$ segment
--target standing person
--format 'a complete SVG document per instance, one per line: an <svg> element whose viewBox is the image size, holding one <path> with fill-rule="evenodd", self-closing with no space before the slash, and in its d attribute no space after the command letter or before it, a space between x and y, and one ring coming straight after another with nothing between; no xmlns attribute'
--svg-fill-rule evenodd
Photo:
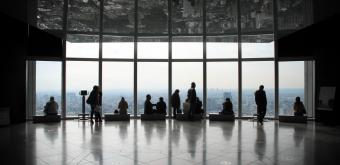
<svg viewBox="0 0 340 165"><path fill-rule="evenodd" d="M189 116L190 117L192 117L193 113L195 113L196 107L196 103L197 99L196 96L196 92L195 88L196 86L195 82L193 82L191 83L191 87L188 91L187 96L189 100L190 105Z"/></svg>
<svg viewBox="0 0 340 165"><path fill-rule="evenodd" d="M48 101L44 107L44 111L45 115L57 115L58 113L58 105L56 101L55 101L53 96L51 96L49 101Z"/></svg>
<svg viewBox="0 0 340 165"><path fill-rule="evenodd" d="M259 90L258 89L255 93L255 100L257 107L258 123L259 121L262 126L263 124L263 120L266 114L266 110L267 102L266 94L264 90L264 86L262 85L260 85Z"/></svg>
<svg viewBox="0 0 340 165"><path fill-rule="evenodd" d="M119 103L118 107L119 111L119 114L127 114L128 104L125 100L125 99L126 98L122 97L120 102Z"/></svg>
<svg viewBox="0 0 340 165"><path fill-rule="evenodd" d="M173 108L173 118L176 118L176 114L179 112L180 106L180 100L179 91L177 88L173 94L172 93L171 100L171 105Z"/></svg>
<svg viewBox="0 0 340 165"><path fill-rule="evenodd" d="M102 92L100 91L100 87L95 85L90 93L90 94L86 102L91 105L91 109L90 120L92 124L93 122L93 114L95 114L95 121L98 122L102 122L101 115L99 111L101 105L102 99Z"/></svg>

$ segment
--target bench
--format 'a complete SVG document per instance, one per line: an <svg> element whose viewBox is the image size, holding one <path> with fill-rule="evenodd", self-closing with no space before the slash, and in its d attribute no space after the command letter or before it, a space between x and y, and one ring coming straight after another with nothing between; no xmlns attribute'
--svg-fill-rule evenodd
<svg viewBox="0 0 340 165"><path fill-rule="evenodd" d="M279 120L280 122L295 123L307 123L307 116L279 116Z"/></svg>
<svg viewBox="0 0 340 165"><path fill-rule="evenodd" d="M211 113L213 114L209 114L209 120L212 121L234 121L235 119L235 115L231 115L219 114L215 114Z"/></svg>
<svg viewBox="0 0 340 165"><path fill-rule="evenodd" d="M184 121L186 120L190 120L189 118L189 114L176 114L176 118L174 119ZM191 120L197 121L201 120L202 119L202 115L200 114L193 114L193 116Z"/></svg>
<svg viewBox="0 0 340 165"><path fill-rule="evenodd" d="M166 119L166 115L164 114L141 114L141 120L165 120Z"/></svg>
<svg viewBox="0 0 340 165"><path fill-rule="evenodd" d="M40 123L55 122L60 122L61 120L61 116L59 115L47 115L45 116L33 116L33 123Z"/></svg>
<svg viewBox="0 0 340 165"><path fill-rule="evenodd" d="M125 121L130 120L130 114L114 114L110 113L112 114L105 114L104 117L105 121Z"/></svg>

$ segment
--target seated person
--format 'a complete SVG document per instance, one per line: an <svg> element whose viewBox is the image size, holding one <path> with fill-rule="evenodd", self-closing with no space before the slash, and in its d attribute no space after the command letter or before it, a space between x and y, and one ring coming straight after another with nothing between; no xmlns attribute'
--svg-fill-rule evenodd
<svg viewBox="0 0 340 165"><path fill-rule="evenodd" d="M183 112L184 114L188 114L190 110L190 103L188 97L183 104Z"/></svg>
<svg viewBox="0 0 340 165"><path fill-rule="evenodd" d="M296 97L296 100L294 104L294 116L302 116L307 113L306 112L306 111L304 106L300 99L300 97Z"/></svg>
<svg viewBox="0 0 340 165"><path fill-rule="evenodd" d="M153 113L155 110L154 111L153 106L156 106L156 104L152 104L151 101L151 95L147 94L146 96L146 100L144 104L144 114L153 114Z"/></svg>
<svg viewBox="0 0 340 165"><path fill-rule="evenodd" d="M53 96L51 96L49 102L48 101L44 107L44 111L45 115L57 115L58 113L58 106L57 101L56 103Z"/></svg>
<svg viewBox="0 0 340 165"><path fill-rule="evenodd" d="M160 114L166 114L166 107L167 109L166 104L164 101L163 97L160 97L159 100L159 102L157 102L156 107L156 112Z"/></svg>
<svg viewBox="0 0 340 165"><path fill-rule="evenodd" d="M128 104L125 100L125 99L126 98L122 97L120 102L119 103L118 107L119 111L119 114L123 114L126 115L127 114Z"/></svg>
<svg viewBox="0 0 340 165"><path fill-rule="evenodd" d="M200 97L196 97L196 107L195 114L203 114L203 110L202 105L203 107L202 101L198 98Z"/></svg>
<svg viewBox="0 0 340 165"><path fill-rule="evenodd" d="M118 114L119 112L116 108L114 111L114 114Z"/></svg>
<svg viewBox="0 0 340 165"><path fill-rule="evenodd" d="M223 108L221 112L220 113L220 114L227 115L232 115L234 114L233 109L233 105L230 99L231 98L226 98L226 101L222 104L223 106Z"/></svg>

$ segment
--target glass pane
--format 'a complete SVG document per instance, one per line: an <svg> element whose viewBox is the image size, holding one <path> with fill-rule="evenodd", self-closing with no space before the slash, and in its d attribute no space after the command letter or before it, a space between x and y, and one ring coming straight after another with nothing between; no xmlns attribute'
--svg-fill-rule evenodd
<svg viewBox="0 0 340 165"><path fill-rule="evenodd" d="M207 47L207 58L238 58L238 47L237 36L207 36L206 49Z"/></svg>
<svg viewBox="0 0 340 165"><path fill-rule="evenodd" d="M155 33L159 34L163 33L163 34L168 32L168 1L166 0L138 0L138 7L139 5L138 12L138 32L141 33Z"/></svg>
<svg viewBox="0 0 340 165"><path fill-rule="evenodd" d="M104 0L103 24L103 30L104 32L113 33L133 33L134 31L135 22L134 17L134 9L135 3L134 5L135 0Z"/></svg>
<svg viewBox="0 0 340 165"><path fill-rule="evenodd" d="M168 48L169 46L168 41L168 37L139 37L138 40L138 50L137 55L138 53L138 58L150 59L167 59L168 57Z"/></svg>
<svg viewBox="0 0 340 165"><path fill-rule="evenodd" d="M131 62L103 62L103 88L102 86L103 91L102 106L103 110L103 114L106 113L113 113L114 109L118 109L119 100L120 102L121 98L123 96L128 104L128 113L133 114L133 69L133 63Z"/></svg>
<svg viewBox="0 0 340 165"><path fill-rule="evenodd" d="M172 50L172 58L175 59L202 59L203 57L203 42L202 37L173 37Z"/></svg>
<svg viewBox="0 0 340 165"><path fill-rule="evenodd" d="M172 30L173 34L202 34L203 32L203 24L202 20L203 16L202 6L203 0L181 0L183 1L177 0L173 0L172 3L172 21L173 25Z"/></svg>
<svg viewBox="0 0 340 165"><path fill-rule="evenodd" d="M66 64L66 115L69 116L77 116L77 114L82 113L82 96L78 93L82 90L86 90L89 92L91 91L94 85L98 85L98 62L94 62L74 61L67 61ZM89 113L91 109L89 105L85 103L86 107L85 112ZM87 94L86 99L88 96Z"/></svg>
<svg viewBox="0 0 340 165"><path fill-rule="evenodd" d="M238 113L238 62L208 62L207 65L207 114L212 112L216 113L222 111L222 105L226 98L230 98L233 105L233 110L236 117Z"/></svg>
<svg viewBox="0 0 340 165"><path fill-rule="evenodd" d="M106 36L103 36L102 50L103 58L128 58L132 59L134 56L134 46L133 37L114 36L110 36L104 35Z"/></svg>
<svg viewBox="0 0 340 165"><path fill-rule="evenodd" d="M243 86L242 93L242 116L251 116L257 112L257 108L256 108L254 92L259 89L259 85L264 85L264 89L266 93L267 99L267 109L266 116L274 116L275 111L274 108L274 103L275 105L274 98L274 61L266 61L262 62L242 62L242 88Z"/></svg>
<svg viewBox="0 0 340 165"><path fill-rule="evenodd" d="M237 0L206 0L206 24L207 32L208 34L215 33L213 34L220 33L236 33L237 31Z"/></svg>
<svg viewBox="0 0 340 165"><path fill-rule="evenodd" d="M241 10L241 28L243 32L254 31L272 31L273 29L273 0L240 0Z"/></svg>
<svg viewBox="0 0 340 165"><path fill-rule="evenodd" d="M197 96L203 103L203 63L201 62L173 62L172 65L172 93L177 89L181 90L180 91L179 96L180 94L181 105L180 105L182 110L182 104L185 100L187 97L187 93L191 86L191 82L195 82L196 86L196 92Z"/></svg>
<svg viewBox="0 0 340 165"><path fill-rule="evenodd" d="M144 113L144 104L146 97L147 94L150 94L152 98L151 101L154 105L155 104L159 101L159 97L163 97L165 102L166 102L167 108L167 112L168 110L168 63L166 62L139 62L138 65L138 76L137 74L138 79L137 84L138 82L138 99L137 97L138 109L137 114L139 115Z"/></svg>
<svg viewBox="0 0 340 165"><path fill-rule="evenodd" d="M300 1L280 0L277 1L278 11L278 29L281 30L290 30L299 29L303 27L304 27L305 15L306 10L305 9L305 1L300 0Z"/></svg>
<svg viewBox="0 0 340 165"><path fill-rule="evenodd" d="M99 56L99 37L96 35L67 35L66 50L66 57L71 58L98 58Z"/></svg>
<svg viewBox="0 0 340 165"><path fill-rule="evenodd" d="M304 69L304 61L295 61L293 62L280 62L279 65L279 114L282 115L294 115L293 108L295 100L296 97L299 96L304 104L306 106L304 102L304 84L305 78L304 74L305 70Z"/></svg>
<svg viewBox="0 0 340 165"><path fill-rule="evenodd" d="M61 62L36 61L36 115L44 115L43 111L46 104L49 100L52 95L57 103L58 103L59 107L58 112L60 115L61 109L61 84L62 80L61 75Z"/></svg>
<svg viewBox="0 0 340 165"><path fill-rule="evenodd" d="M62 29L63 27L63 10L64 0L38 0L37 17L37 27L41 29Z"/></svg>
<svg viewBox="0 0 340 165"><path fill-rule="evenodd" d="M82 31L93 32L97 32L99 31L99 27L100 13L99 15L100 7L100 1L98 0L71 0L69 1L68 10L68 30L73 31Z"/></svg>
<svg viewBox="0 0 340 165"><path fill-rule="evenodd" d="M248 36L242 36L242 58L259 58L266 57L273 58L274 56L274 46L273 35L250 35Z"/></svg>

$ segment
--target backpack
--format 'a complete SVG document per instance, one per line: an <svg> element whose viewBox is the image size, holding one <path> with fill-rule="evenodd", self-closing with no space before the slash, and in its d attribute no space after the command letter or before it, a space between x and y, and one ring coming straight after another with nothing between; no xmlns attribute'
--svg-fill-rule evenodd
<svg viewBox="0 0 340 165"><path fill-rule="evenodd" d="M86 103L89 104L93 103L93 94L91 93L88 98L87 97Z"/></svg>

